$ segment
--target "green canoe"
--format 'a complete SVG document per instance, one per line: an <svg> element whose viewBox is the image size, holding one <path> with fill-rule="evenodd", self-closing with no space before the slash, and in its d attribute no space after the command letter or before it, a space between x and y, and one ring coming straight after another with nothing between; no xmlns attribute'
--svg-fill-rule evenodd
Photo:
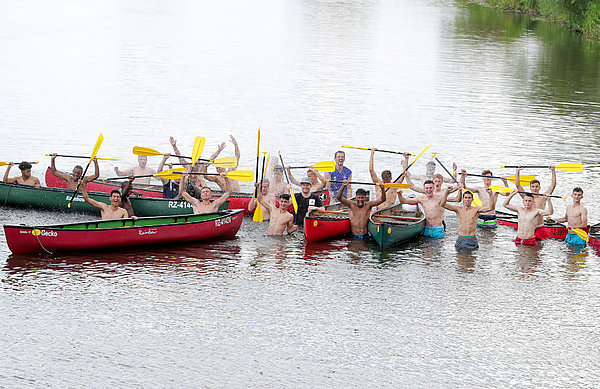
<svg viewBox="0 0 600 389"><path fill-rule="evenodd" d="M67 205L74 191L65 189L27 186L0 182L0 206L9 206L19 208L30 208L56 211L85 213L99 215L99 210L85 202L80 192L74 198L70 209ZM144 217L149 216L165 216L187 214L193 214L192 206L184 200L173 200L158 198L129 196L136 216ZM103 203L109 204L109 194L101 192L88 192L90 198ZM220 209L227 209L228 201Z"/></svg>
<svg viewBox="0 0 600 389"><path fill-rule="evenodd" d="M382 249L390 247L412 239L421 234L425 228L425 216L418 206L414 206L397 204L375 212L370 216L368 226L368 232Z"/></svg>

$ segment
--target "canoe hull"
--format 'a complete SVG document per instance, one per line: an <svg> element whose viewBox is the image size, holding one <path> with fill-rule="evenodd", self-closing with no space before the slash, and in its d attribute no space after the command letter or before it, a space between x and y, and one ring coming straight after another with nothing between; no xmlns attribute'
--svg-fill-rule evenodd
<svg viewBox="0 0 600 389"><path fill-rule="evenodd" d="M172 217L141 218L137 220L127 219L110 220L37 227L31 226L5 225L4 230L9 249L15 254L25 254L81 251L125 247L180 243L230 238L235 236L241 225L243 218L243 210L228 210L216 213L203 215L183 215Z"/></svg>
<svg viewBox="0 0 600 389"><path fill-rule="evenodd" d="M589 229L589 243L591 246L598 247L600 248L600 223L599 223L592 225Z"/></svg>
<svg viewBox="0 0 600 389"><path fill-rule="evenodd" d="M369 219L368 227L368 231L372 238L374 239L381 249L385 249L413 239L421 234L425 228L425 216L418 206L413 210L403 208L402 204L397 204L378 211L372 214Z"/></svg>
<svg viewBox="0 0 600 389"><path fill-rule="evenodd" d="M304 231L306 242L314 242L345 236L350 234L351 230L347 209L340 204L326 206L326 210L329 212L344 212L342 213L312 212L304 219Z"/></svg>
<svg viewBox="0 0 600 389"><path fill-rule="evenodd" d="M565 240L568 232L567 226L561 223L550 221L545 221L544 224L547 230L549 237L554 239L561 240ZM517 229L518 227L518 215L499 211L497 211L497 219L498 223L507 226Z"/></svg>

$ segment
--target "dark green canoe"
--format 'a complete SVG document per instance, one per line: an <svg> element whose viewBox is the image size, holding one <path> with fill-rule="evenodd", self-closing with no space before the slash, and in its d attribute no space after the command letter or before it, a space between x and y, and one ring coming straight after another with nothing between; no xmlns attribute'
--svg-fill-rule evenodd
<svg viewBox="0 0 600 389"><path fill-rule="evenodd" d="M74 198L70 209L67 205L73 194L72 190L65 189L27 186L0 182L0 205L21 208L30 208L57 211L85 213L98 215L101 211L85 202L80 192ZM141 197L130 196L134 214L141 217L150 216L165 216L187 214L193 214L192 206L184 200L171 200L159 198ZM90 198L103 203L109 204L109 194L101 192L88 192ZM227 209L229 203L227 202L219 209Z"/></svg>
<svg viewBox="0 0 600 389"><path fill-rule="evenodd" d="M382 249L384 249L410 240L421 234L425 228L425 216L418 206L397 204L375 212L370 216L368 226L368 232Z"/></svg>

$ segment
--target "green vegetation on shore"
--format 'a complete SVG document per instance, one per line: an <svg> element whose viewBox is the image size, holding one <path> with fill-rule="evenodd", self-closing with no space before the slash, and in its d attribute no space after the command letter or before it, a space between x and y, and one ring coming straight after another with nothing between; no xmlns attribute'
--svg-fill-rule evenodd
<svg viewBox="0 0 600 389"><path fill-rule="evenodd" d="M589 36L600 38L600 0L482 0L482 1L495 7L514 10L523 11L541 16L550 20L559 22L564 24L573 30Z"/></svg>

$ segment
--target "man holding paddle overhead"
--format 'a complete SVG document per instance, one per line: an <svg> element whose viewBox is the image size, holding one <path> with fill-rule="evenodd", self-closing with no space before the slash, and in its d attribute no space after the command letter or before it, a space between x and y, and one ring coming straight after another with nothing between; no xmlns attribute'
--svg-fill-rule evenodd
<svg viewBox="0 0 600 389"><path fill-rule="evenodd" d="M446 198L442 202L442 207L456 213L458 218L459 226L459 234L454 247L458 250L473 250L479 248L476 233L478 221L478 215L483 212L487 212L495 209L495 204L497 196L494 196L494 192L488 187L486 196L488 201L484 202L482 206L472 206L474 196L472 192L467 189L465 192L459 191L459 196L462 194L463 205L455 205L446 203L448 191L445 191ZM466 175L466 173L463 169L462 174L462 181Z"/></svg>
<svg viewBox="0 0 600 389"><path fill-rule="evenodd" d="M248 211L251 212L255 211L257 200L263 207L263 212L262 217L263 221L270 219L270 210L276 208L276 199L274 195L269 192L270 182L267 178L262 180L262 187L259 183L258 185L261 186L260 195L258 199L253 196L251 200L248 204Z"/></svg>
<svg viewBox="0 0 600 389"><path fill-rule="evenodd" d="M193 208L194 214L203 214L217 212L222 205L227 201L231 194L231 187L229 184L230 180L226 177L224 177L226 185L225 193L215 200L211 202L212 192L210 188L206 187L201 188L200 196L201 196L200 200L193 197L185 191L186 183L188 177L188 173L184 171L179 186L179 193Z"/></svg>
<svg viewBox="0 0 600 389"><path fill-rule="evenodd" d="M376 175L374 167L374 155L378 148L370 148L371 153L369 163L369 170L373 183L376 184L376 198L384 198L384 201L375 208L378 209L382 209L390 206L394 204L397 197L398 189L391 187L384 188L378 184L392 183L392 174L390 170L383 170L381 174L381 179ZM402 175L394 182L401 183L406 175ZM409 153L403 153L406 161L410 155ZM382 192L386 192L386 196L382 196Z"/></svg>
<svg viewBox="0 0 600 389"><path fill-rule="evenodd" d="M492 182L493 173L489 170L483 170L481 174L482 176L483 186L471 187L466 186L465 177L469 174L463 169L461 173L461 183L466 190L477 194L481 200L484 207L491 206L489 210L480 212L477 221L477 227L486 228L497 228L497 222L495 206L498 196L498 192L493 192L492 196L494 201L494 205L492 208L490 198L487 194ZM508 187L508 182L506 178L502 176L502 180L505 186ZM508 193L502 193L503 196L508 196Z"/></svg>
<svg viewBox="0 0 600 389"><path fill-rule="evenodd" d="M552 180L550 185L543 195L540 193L541 187L540 183L536 178L530 182L530 189L534 194L534 207L543 210L546 208L547 196L551 196L557 184L555 166L548 166L552 173ZM541 240L549 238L549 234L543 222L543 218L540 214L536 220L535 237L537 240ZM519 166L516 168L515 183L518 191L524 191L524 189L520 182L520 172L523 168ZM525 198L526 194L520 194L523 199ZM552 213L548 214L552 216Z"/></svg>
<svg viewBox="0 0 600 389"><path fill-rule="evenodd" d="M226 183L223 177L215 176L206 176L205 179L209 181L215 182L221 189L225 191ZM236 158L238 162L241 156L238 144L235 138L230 134L230 141L234 146ZM225 147L227 143L223 142L218 146L216 151L209 157L209 160L213 160L217 158L217 157ZM230 181L229 183L232 192L239 192L240 190L239 183L236 181ZM236 166L232 168L227 169L222 167L216 167L217 173L222 174L231 171L235 170L237 167L237 163ZM200 172L206 172L209 165L205 164Z"/></svg>
<svg viewBox="0 0 600 389"><path fill-rule="evenodd" d="M443 189L441 195L436 196L434 193L434 183L430 180L426 180L424 183L424 187L425 195L407 199L403 197L401 189L398 192L400 203L413 205L420 204L423 208L426 218L426 225L424 235L426 237L434 239L439 239L444 237L445 229L443 222L444 216L444 208L442 208L442 201L446 198L448 193L454 187L447 187Z"/></svg>
<svg viewBox="0 0 600 389"><path fill-rule="evenodd" d="M565 238L566 243L585 247L586 241L583 239L575 232L572 230L586 228L588 224L587 217L587 209L581 204L581 200L583 197L583 190L579 187L573 188L572 195L573 203L567 206L565 216L555 220L558 222L567 222L569 230L566 239Z"/></svg>
<svg viewBox="0 0 600 389"><path fill-rule="evenodd" d="M547 200L548 210L536 208L535 205L534 195L529 193L522 194L523 198L523 207L509 204L511 200L518 191L513 191L503 203L504 207L510 210L518 213L518 221L517 236L514 241L516 245L523 244L521 245L536 246L536 228L539 217L550 215L554 212L551 200L546 193L544 196Z"/></svg>
<svg viewBox="0 0 600 389"><path fill-rule="evenodd" d="M340 183L344 180L351 181L352 175L352 171L348 168L344 166L345 158L345 152L340 150L334 154L334 159L336 163L336 167L334 171L325 173L326 189L331 191L330 197L336 197L337 193L340 189L342 184ZM348 184L344 189L343 197L347 198L352 197L352 193L351 184ZM328 182L331 181L340 181L336 183Z"/></svg>
<svg viewBox="0 0 600 389"><path fill-rule="evenodd" d="M147 175L151 175L156 174L156 171L146 166L147 164L147 156L139 155L138 158L138 166L124 170L125 171L120 171L116 165L114 168L115 171L118 176L127 176L132 175L136 176ZM150 177L145 177L141 178L136 178L137 183L142 184L150 184Z"/></svg>
<svg viewBox="0 0 600 389"><path fill-rule="evenodd" d="M57 170L55 165L56 153L51 153L51 164L50 168L52 174L58 178L67 182L68 189L75 190L82 175L84 170L82 166L76 165L73 169L71 175L63 173ZM94 174L89 176L83 177L83 183L87 183L93 181L99 177L99 166L96 158L93 159L95 169Z"/></svg>
<svg viewBox="0 0 600 389"><path fill-rule="evenodd" d="M378 186L381 190L381 197L376 200L366 202L367 196L367 192L361 188L357 189L355 202L348 200L343 197L343 190L348 185L348 181L344 180L336 198L340 202L348 207L348 212L352 235L353 237L361 239L368 239L369 237L367 226L372 208L384 203L386 199L386 192L383 188L383 184L379 183Z"/></svg>
<svg viewBox="0 0 600 389"><path fill-rule="evenodd" d="M326 184L324 177L319 174L317 170L309 168L307 171L307 176L311 181L312 185L311 186L311 193L317 192L322 190L325 188ZM301 183L293 176L291 167L287 165L286 169L290 182L298 186L301 186Z"/></svg>
<svg viewBox="0 0 600 389"><path fill-rule="evenodd" d="M10 178L8 177L10 169L14 166L14 162L9 162L3 178L3 182L11 184L17 184L37 187L38 189L41 185L39 179L35 177L31 176L31 172L32 164L23 160L18 166L21 172L21 177L16 177Z"/></svg>

